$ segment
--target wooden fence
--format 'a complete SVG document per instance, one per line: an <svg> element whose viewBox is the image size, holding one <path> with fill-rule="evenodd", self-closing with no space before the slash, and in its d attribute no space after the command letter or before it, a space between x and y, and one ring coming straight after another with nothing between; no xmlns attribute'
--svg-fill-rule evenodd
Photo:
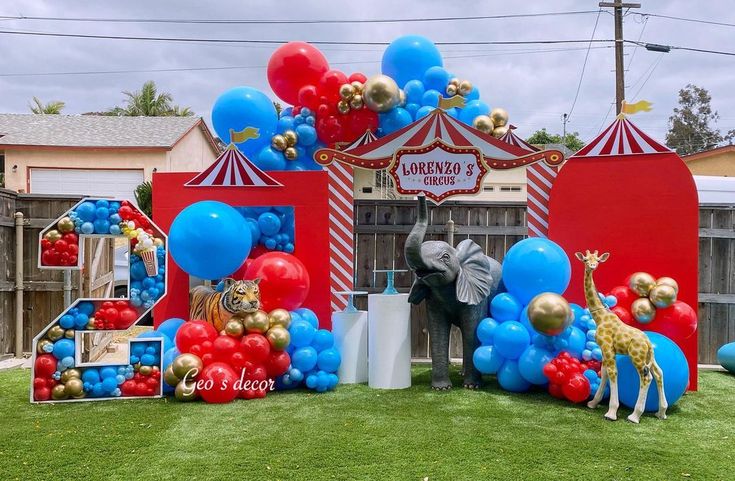
<svg viewBox="0 0 735 481"><path fill-rule="evenodd" d="M701 205L700 211L699 363L716 363L716 351L723 343L735 341L735 205ZM407 269L403 253L406 238L415 221L415 203L411 201L358 200L355 204L355 247L356 289L380 293L386 284L385 274L373 274L374 269ZM468 237L485 249L486 254L501 261L509 247L526 236L526 203L445 202L440 206L431 208L427 238L446 240L451 219L453 224L455 244ZM419 358L429 357L427 323L425 310L422 306L412 306L412 356ZM413 276L409 273L396 275L396 288L402 292L408 292ZM457 328L452 328L451 357L461 357L461 345ZM357 301L359 307L366 308L366 298Z"/></svg>

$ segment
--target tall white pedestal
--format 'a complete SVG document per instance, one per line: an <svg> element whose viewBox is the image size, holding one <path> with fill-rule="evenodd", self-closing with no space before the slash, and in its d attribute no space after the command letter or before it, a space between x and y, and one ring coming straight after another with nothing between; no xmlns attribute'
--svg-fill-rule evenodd
<svg viewBox="0 0 735 481"><path fill-rule="evenodd" d="M364 311L346 312L332 312L332 330L335 340L335 344L341 355L342 360L338 371L338 375L340 384L364 383L368 381L368 313Z"/></svg>
<svg viewBox="0 0 735 481"><path fill-rule="evenodd" d="M369 367L368 372L369 386L373 388L388 389L403 389L411 386L411 347L410 324L410 305L408 301L408 294L370 294L368 298L368 353Z"/></svg>

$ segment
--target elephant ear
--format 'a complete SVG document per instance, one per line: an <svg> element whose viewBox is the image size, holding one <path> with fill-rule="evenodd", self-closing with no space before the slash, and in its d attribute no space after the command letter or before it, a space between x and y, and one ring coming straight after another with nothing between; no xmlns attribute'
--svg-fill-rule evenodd
<svg viewBox="0 0 735 481"><path fill-rule="evenodd" d="M471 305L475 305L481 303L490 293L493 285L493 281L490 262L480 246L468 238L457 245L457 255L460 267L456 283L457 299L461 302Z"/></svg>

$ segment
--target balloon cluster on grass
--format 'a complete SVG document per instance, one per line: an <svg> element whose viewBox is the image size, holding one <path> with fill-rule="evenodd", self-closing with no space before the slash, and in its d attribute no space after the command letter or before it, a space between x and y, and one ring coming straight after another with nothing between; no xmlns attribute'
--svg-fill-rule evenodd
<svg viewBox="0 0 735 481"><path fill-rule="evenodd" d="M599 387L599 377L600 363L596 361L583 362L566 351L562 351L551 361L544 366L543 371L549 382L548 391L554 397L561 399L566 399L574 403L580 403L589 399L596 389L592 389L594 379Z"/></svg>
<svg viewBox="0 0 735 481"><path fill-rule="evenodd" d="M274 250L283 251L287 253L293 253L295 246L295 238L294 233L295 225L294 208L289 206L278 206L274 207L240 207L236 209L244 216L250 231L253 244L257 244L262 246L268 250Z"/></svg>

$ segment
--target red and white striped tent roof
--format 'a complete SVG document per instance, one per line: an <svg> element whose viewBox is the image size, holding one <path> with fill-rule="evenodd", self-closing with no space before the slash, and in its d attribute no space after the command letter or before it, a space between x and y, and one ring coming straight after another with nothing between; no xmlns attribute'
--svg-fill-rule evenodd
<svg viewBox="0 0 735 481"><path fill-rule="evenodd" d="M232 187L255 186L266 187L282 185L256 166L240 152L234 144L230 144L220 156L208 167L185 184L188 187L200 187L219 186Z"/></svg>
<svg viewBox="0 0 735 481"><path fill-rule="evenodd" d="M360 146L366 145L378 139L370 130L366 130L364 134L354 141L341 149L344 151L356 148Z"/></svg>
<svg viewBox="0 0 735 481"><path fill-rule="evenodd" d="M633 155L663 153L672 152L669 148L659 143L646 134L623 115L619 115L614 122L597 137L574 155L575 158L584 157L607 156Z"/></svg>
<svg viewBox="0 0 735 481"><path fill-rule="evenodd" d="M536 152L540 150L527 142L516 135L513 131L517 128L513 125L509 125L508 129L504 135L500 137L500 140L512 145L519 147L529 152Z"/></svg>

